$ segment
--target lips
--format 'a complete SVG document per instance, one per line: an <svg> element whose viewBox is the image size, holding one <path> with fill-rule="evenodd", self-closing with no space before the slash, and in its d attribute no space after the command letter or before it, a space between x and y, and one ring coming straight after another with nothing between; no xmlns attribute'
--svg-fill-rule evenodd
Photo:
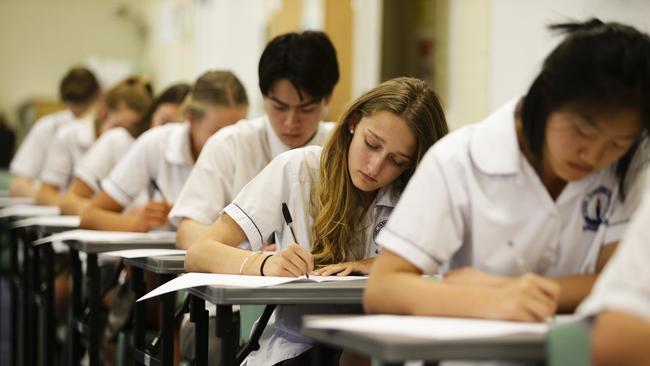
<svg viewBox="0 0 650 366"><path fill-rule="evenodd" d="M359 172L362 178L366 181L373 183L377 182L378 181L374 178L365 173L360 171L361 172Z"/></svg>
<svg viewBox="0 0 650 366"><path fill-rule="evenodd" d="M569 161L569 166L570 166L575 170L581 173L582 174L588 174L592 172L593 172L594 169L592 167L588 166L586 166L570 162Z"/></svg>

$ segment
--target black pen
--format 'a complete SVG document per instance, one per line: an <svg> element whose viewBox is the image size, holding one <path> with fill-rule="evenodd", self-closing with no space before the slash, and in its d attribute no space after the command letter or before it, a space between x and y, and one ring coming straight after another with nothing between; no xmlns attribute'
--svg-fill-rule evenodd
<svg viewBox="0 0 650 366"><path fill-rule="evenodd" d="M156 180L152 178L150 181L150 183L154 189L154 190L158 191L160 195L165 202L169 202L164 195L162 191L155 181Z"/></svg>
<svg viewBox="0 0 650 366"><path fill-rule="evenodd" d="M288 208L287 204L284 201L282 204L282 213L285 221L290 230L292 237L294 242L297 243L296 237L294 232L292 223L293 223L292 217ZM309 278L309 276L306 272L306 278Z"/></svg>

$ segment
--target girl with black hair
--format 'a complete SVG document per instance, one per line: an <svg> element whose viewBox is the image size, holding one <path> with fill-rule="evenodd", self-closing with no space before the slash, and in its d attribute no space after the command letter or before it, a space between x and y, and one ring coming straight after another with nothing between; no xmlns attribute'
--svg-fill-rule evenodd
<svg viewBox="0 0 650 366"><path fill-rule="evenodd" d="M593 19L587 22L555 25L550 28L567 33L566 38L546 59L540 72L525 96L511 101L480 123L455 131L430 149L406 189L389 222L376 240L383 248L372 270L364 301L366 310L372 312L471 317L539 322L557 311L570 313L589 292L597 276L615 249L636 202L630 195L630 187L636 179L629 166L646 158L638 148L645 141L650 124L650 38L632 27ZM449 270L440 282L423 279L420 274L439 273Z"/></svg>

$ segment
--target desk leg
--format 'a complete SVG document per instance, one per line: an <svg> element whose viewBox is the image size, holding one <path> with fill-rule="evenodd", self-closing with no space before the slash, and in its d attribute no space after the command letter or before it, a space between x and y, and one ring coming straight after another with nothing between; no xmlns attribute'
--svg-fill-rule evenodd
<svg viewBox="0 0 650 366"><path fill-rule="evenodd" d="M29 285L27 288L29 305L25 308L30 312L29 319L29 324L27 333L30 338L30 342L27 348L29 353L28 365L38 365L39 347L44 345L46 340L43 334L39 333L39 317L41 308L36 299L40 298L41 264L38 249L32 245L32 241L37 239L35 233L32 228L25 228L25 239L23 244L27 249L30 270L28 274L28 279Z"/></svg>
<svg viewBox="0 0 650 366"><path fill-rule="evenodd" d="M44 327L43 335L44 339L42 345L43 345L42 354L43 359L49 362L55 359L54 345L55 339L55 331L56 323L54 313L54 258L55 254L51 244L43 244L40 253L44 256L45 278L43 279L42 298L42 316ZM39 249L36 249L36 257L39 253Z"/></svg>
<svg viewBox="0 0 650 366"><path fill-rule="evenodd" d="M162 366L172 366L173 364L174 352L174 331L175 319L174 315L176 292L171 292L161 296L160 303L160 320L159 324L161 325L161 349L160 358ZM159 276L159 283L163 284L174 278L175 275L163 274Z"/></svg>
<svg viewBox="0 0 650 366"><path fill-rule="evenodd" d="M238 343L237 337L238 333L235 328L233 317L232 305L218 305L216 315L216 335L221 341L221 357L223 366L235 366L236 362Z"/></svg>
<svg viewBox="0 0 650 366"><path fill-rule="evenodd" d="M21 250L23 254L23 297L24 301L23 310L24 325L23 332L23 358L25 365L36 365L36 344L35 340L38 340L36 327L37 321L37 309L34 302L33 292L35 289L35 277L33 272L37 270L33 262L31 247L31 234L26 227L21 230Z"/></svg>
<svg viewBox="0 0 650 366"><path fill-rule="evenodd" d="M78 325L82 316L81 311L82 297L81 284L82 286L81 262L79 256L79 252L73 248L69 248L71 277L70 305L68 321L68 345L67 360L69 366L79 365L81 355L80 334L80 329Z"/></svg>
<svg viewBox="0 0 650 366"><path fill-rule="evenodd" d="M145 348L145 307L144 302L136 302L134 310L134 349L143 351ZM135 267L131 267L131 285L137 299L143 296L145 291L145 286L143 278L143 273L142 269ZM137 360L135 364L138 364Z"/></svg>
<svg viewBox="0 0 650 366"><path fill-rule="evenodd" d="M100 366L100 336L101 332L100 323L100 318L101 288L100 275L97 254L95 253L87 253L87 270L89 293L88 291L89 315L88 319L89 321L89 339L88 346L89 362L90 366Z"/></svg>
<svg viewBox="0 0 650 366"><path fill-rule="evenodd" d="M18 309L22 307L19 301L18 302L20 291L20 274L18 260L18 246L17 229L10 229L9 232L10 258L10 276L11 292L12 337L11 365L19 365L19 335L20 323L18 317Z"/></svg>
<svg viewBox="0 0 650 366"><path fill-rule="evenodd" d="M208 361L208 357L207 353L208 349L208 313L205 307L205 301L199 297L189 294L190 300L190 321L194 323L195 327L195 355L194 366L207 366Z"/></svg>

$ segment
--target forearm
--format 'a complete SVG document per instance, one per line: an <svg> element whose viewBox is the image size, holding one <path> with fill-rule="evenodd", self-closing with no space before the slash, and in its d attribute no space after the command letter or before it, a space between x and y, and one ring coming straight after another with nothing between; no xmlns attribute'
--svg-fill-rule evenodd
<svg viewBox="0 0 650 366"><path fill-rule="evenodd" d="M493 294L494 289L489 287L452 284L425 278L413 273L395 272L379 275L371 275L364 297L364 306L366 311L372 313L393 313L398 314L485 318L490 316L486 311L486 298Z"/></svg>
<svg viewBox="0 0 650 366"><path fill-rule="evenodd" d="M35 197L37 192L37 185L33 183L32 179L24 176L14 176L11 181L10 186L10 195L13 197Z"/></svg>
<svg viewBox="0 0 650 366"><path fill-rule="evenodd" d="M618 311L605 311L598 316L592 334L592 360L595 366L623 366L650 365L650 350L647 345L650 344L650 322L634 315Z"/></svg>
<svg viewBox="0 0 650 366"><path fill-rule="evenodd" d="M69 191L63 196L59 205L62 215L73 215L78 216L90 202L90 200L79 196Z"/></svg>
<svg viewBox="0 0 650 366"><path fill-rule="evenodd" d="M98 207L90 206L83 210L81 216L80 228L85 229L112 231L142 231L137 229L136 222L136 218L130 215L103 209Z"/></svg>
<svg viewBox="0 0 650 366"><path fill-rule="evenodd" d="M241 274L252 275L260 275L260 265L265 255L240 249L236 247L226 245L209 238L205 238L190 246L187 250L185 261L185 270L189 272L201 272L231 274L240 274L240 269L242 269Z"/></svg>
<svg viewBox="0 0 650 366"><path fill-rule="evenodd" d="M551 279L560 286L560 293L558 301L558 313L573 313L577 307L587 296L590 292L597 278L597 274L590 274L588 275L577 275L553 278Z"/></svg>
<svg viewBox="0 0 650 366"><path fill-rule="evenodd" d="M201 224L191 219L184 218L179 226L177 233L177 237L176 244L177 248L182 249L188 249L194 244L198 242L201 238L205 237L210 227L210 226Z"/></svg>
<svg viewBox="0 0 650 366"><path fill-rule="evenodd" d="M42 184L38 190L35 198L35 202L37 205L48 206L58 206L62 197L58 189L46 184Z"/></svg>

